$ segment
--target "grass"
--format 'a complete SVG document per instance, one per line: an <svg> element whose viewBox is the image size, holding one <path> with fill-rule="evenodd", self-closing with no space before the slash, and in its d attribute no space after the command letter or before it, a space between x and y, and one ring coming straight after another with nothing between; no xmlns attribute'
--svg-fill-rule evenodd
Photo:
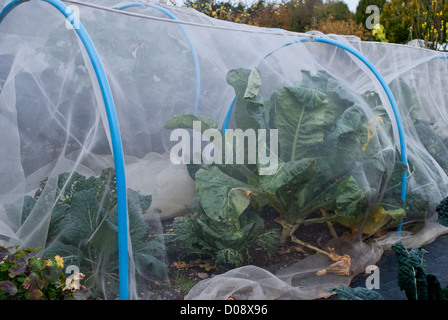
<svg viewBox="0 0 448 320"><path fill-rule="evenodd" d="M181 294L186 295L197 283L197 281L191 279L181 271L179 270L175 270L171 272L172 278L173 278L175 283L174 284L176 288Z"/></svg>

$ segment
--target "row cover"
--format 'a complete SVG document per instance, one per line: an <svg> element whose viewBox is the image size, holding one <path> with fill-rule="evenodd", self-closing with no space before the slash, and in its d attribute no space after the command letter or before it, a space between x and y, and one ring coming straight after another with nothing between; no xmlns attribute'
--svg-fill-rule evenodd
<svg viewBox="0 0 448 320"><path fill-rule="evenodd" d="M300 34L217 21L188 8L98 1L92 5L76 3L79 19L90 37L104 66L115 104L125 161L129 228L130 298L157 299L153 281L169 281L173 256L209 259L231 270L198 283L186 298L225 299L231 296L241 299L311 299L328 295L327 287L348 284L355 274L378 261L384 249L400 237L412 245L422 245L446 231L435 223L435 207L447 194L448 170L447 59L438 52L392 44L360 41L356 38L317 34ZM85 47L61 13L45 1L30 1L17 6L0 22L0 180L0 241L4 246L42 247L41 256L59 255L86 274L90 297L114 298L118 293L118 253L117 194L111 137L102 91ZM289 266L252 266L249 252L256 246L268 255L283 246L297 245L302 237L316 242L330 223L350 232L351 236L340 235L321 248L336 250L336 257L350 257L349 271L323 272L335 256L318 253ZM312 37L331 39L357 51L377 69L394 96L391 100L377 75L358 57L336 45L314 41ZM226 137L237 132L237 128L248 134L243 164L238 162L239 147ZM403 202L402 175L406 176L405 202ZM310 233L307 224L322 226ZM398 234L393 230L402 224L404 229ZM402 124L406 139L399 138ZM129 15L104 8L118 8ZM400 117L393 112L396 101Z"/></svg>

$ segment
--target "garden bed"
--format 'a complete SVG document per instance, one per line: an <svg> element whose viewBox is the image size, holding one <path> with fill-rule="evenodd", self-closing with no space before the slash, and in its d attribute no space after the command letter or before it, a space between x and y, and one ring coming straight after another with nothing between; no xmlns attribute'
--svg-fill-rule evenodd
<svg viewBox="0 0 448 320"><path fill-rule="evenodd" d="M182 300L191 288L200 281L226 272L236 267L231 265L217 265L208 257L191 256L183 258L185 253L182 247L172 248L167 248L167 254L168 278L164 280L156 279L150 280L148 284L148 293L140 292L141 295L152 299L171 300ZM249 249L248 258L244 261L244 265L253 265L264 269L274 274L280 269L288 267L310 255L317 253L309 248L298 245L289 240L284 244L278 247L274 252L270 254L263 248L255 243ZM332 236L327 226L324 223L301 226L294 234L301 240L322 249L324 244L331 240ZM271 209L267 209L259 214L264 218L266 229L279 227L275 220L279 214ZM173 232L172 227L173 218L163 222L164 233L169 234ZM339 224L334 224L334 227L339 236L350 231L349 229Z"/></svg>

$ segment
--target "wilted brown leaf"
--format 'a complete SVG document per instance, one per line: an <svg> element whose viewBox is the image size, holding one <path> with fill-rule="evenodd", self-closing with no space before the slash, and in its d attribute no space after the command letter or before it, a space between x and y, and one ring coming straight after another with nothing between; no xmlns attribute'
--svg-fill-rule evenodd
<svg viewBox="0 0 448 320"><path fill-rule="evenodd" d="M178 262L173 262L173 266L178 269L184 269L189 267L189 263L188 265L185 261L180 261Z"/></svg>
<svg viewBox="0 0 448 320"><path fill-rule="evenodd" d="M213 262L212 260L208 260L196 259L190 263L190 266L197 266L201 268L205 269L205 271L209 271L216 268L216 266Z"/></svg>
<svg viewBox="0 0 448 320"><path fill-rule="evenodd" d="M346 254L342 256L339 255L334 252L334 249L330 248L329 247L330 254L328 255L331 260L335 262L328 267L324 269L317 271L315 274L319 276L324 275L327 273L333 273L339 275L344 275L348 276L350 274L351 260L350 256Z"/></svg>
<svg viewBox="0 0 448 320"><path fill-rule="evenodd" d="M184 261L175 262L174 261L172 265L176 268L179 269L186 269L192 267L199 267L205 269L205 271L209 271L212 269L216 268L216 266L213 262L212 260L207 260L197 259L188 263Z"/></svg>

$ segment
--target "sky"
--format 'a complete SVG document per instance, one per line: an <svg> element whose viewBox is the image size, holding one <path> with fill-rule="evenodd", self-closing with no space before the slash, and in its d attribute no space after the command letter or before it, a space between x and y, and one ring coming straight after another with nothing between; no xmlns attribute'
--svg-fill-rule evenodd
<svg viewBox="0 0 448 320"><path fill-rule="evenodd" d="M348 6L350 10L350 11L355 12L356 10L356 8L358 4L359 0L344 0L344 1Z"/></svg>

